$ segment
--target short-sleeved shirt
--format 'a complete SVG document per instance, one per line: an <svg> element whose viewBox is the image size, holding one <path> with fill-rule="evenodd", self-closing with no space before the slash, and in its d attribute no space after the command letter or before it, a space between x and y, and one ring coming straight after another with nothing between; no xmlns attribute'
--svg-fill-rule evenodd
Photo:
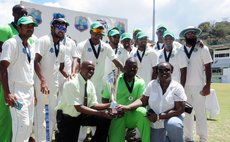
<svg viewBox="0 0 230 142"><path fill-rule="evenodd" d="M129 92L129 91L126 85L124 78L124 74L122 72L118 78L117 89L116 102L122 105L126 105L130 104L141 97L143 93L145 87L145 83L143 79L139 77L135 76L134 81L135 79L134 84L132 92ZM111 94L109 88L111 88L107 85L104 90L103 93L102 98L109 99L111 99Z"/></svg>
<svg viewBox="0 0 230 142"><path fill-rule="evenodd" d="M87 81L87 106L90 107L91 107L97 104L97 99L95 89L93 83L89 80L85 81L83 77L79 74L77 74L73 79L65 83L63 87L63 94L57 107L56 106L57 111L59 109L63 110L63 113L66 114L71 115L69 116L75 117L79 116L81 113L76 110L74 106L77 105L84 105L84 94L85 84Z"/></svg>
<svg viewBox="0 0 230 142"><path fill-rule="evenodd" d="M129 54L127 50L123 48L124 47L120 44L119 44L117 49L113 49L114 52L120 62L124 65L126 60L129 58ZM116 69L116 66L115 65L110 59L106 58L105 65L105 75L108 75L111 71Z"/></svg>
<svg viewBox="0 0 230 142"><path fill-rule="evenodd" d="M190 59L186 58L188 63L187 72L186 84L184 85L197 86L201 86L205 85L206 80L205 69L204 65L212 62L212 59L209 50L207 46L205 46L202 48L196 45L191 55ZM189 52L191 48L186 47L188 50Z"/></svg>
<svg viewBox="0 0 230 142"><path fill-rule="evenodd" d="M186 59L187 58L185 53L184 52L182 48L179 48L173 47L170 58L169 59L169 63L174 67L172 75L172 79L176 81L180 82L181 74L180 68L184 68L188 66L188 63ZM159 63L162 62L166 62L164 53L164 49L160 49L158 53L159 53ZM167 50L166 52L167 56L169 56L169 52Z"/></svg>
<svg viewBox="0 0 230 142"><path fill-rule="evenodd" d="M0 26L0 41L3 42L12 37L18 34L17 28L16 30L12 23L9 24L4 26Z"/></svg>
<svg viewBox="0 0 230 142"><path fill-rule="evenodd" d="M160 85L159 80L152 80L147 86L145 89L144 93L143 93L144 95L149 97L149 99L148 103L151 109L153 109L156 114L159 114L166 111L171 109L174 108L175 104L175 102L180 101L186 101L187 99L183 86L179 83L173 80L170 83L164 95Z"/></svg>
<svg viewBox="0 0 230 142"><path fill-rule="evenodd" d="M163 49L165 45L163 44L165 43L161 43L157 42L153 48L153 49L157 51ZM173 44L174 48L177 48L180 47L178 48L182 47L182 44L178 43L180 42L174 41L173 40Z"/></svg>
<svg viewBox="0 0 230 142"><path fill-rule="evenodd" d="M59 53L57 57L56 56L54 46L53 39L51 35L45 35L47 36L40 37L36 43L36 53L42 56L42 58L40 62L41 66L41 69L43 73L47 83L49 87L54 86L58 86L58 75L60 63L64 63L65 55L65 49L64 45L60 42L59 51Z"/></svg>
<svg viewBox="0 0 230 142"><path fill-rule="evenodd" d="M100 53L98 58L96 58L94 54L93 49L90 44L89 39L88 39L84 41L79 43L77 47L78 52L79 54L78 58L80 58L82 63L82 61L84 61L88 60L93 61L93 62L95 65L95 69L94 74L91 79L93 82L97 82L99 80L97 79L102 79L104 75L105 65L105 60L107 56L111 61L117 58L114 52L110 46L104 42L102 41L100 41L101 47ZM95 46L96 52L98 52L98 48L99 44Z"/></svg>
<svg viewBox="0 0 230 142"><path fill-rule="evenodd" d="M21 38L18 35L5 41L2 47L3 50L2 51L1 61L4 60L8 61L10 64L8 68L8 77L9 83L19 83L25 85L33 85L34 83L34 78L33 80L34 72L34 56L35 58L34 44L30 44L30 42L28 42L29 47L28 45L29 50L23 46ZM31 61L30 59L30 63L28 59L27 53L30 53Z"/></svg>
<svg viewBox="0 0 230 142"><path fill-rule="evenodd" d="M139 53L141 57L143 52L142 52L136 48L133 49L130 54L130 58L131 57L137 58L136 59L138 63L138 70L137 75L144 79L144 80L147 85L149 81L152 80L152 74L153 70L152 68L156 66L158 63L158 56L156 52L152 49L148 47L146 47L146 50L141 62L140 61L137 54L137 50Z"/></svg>

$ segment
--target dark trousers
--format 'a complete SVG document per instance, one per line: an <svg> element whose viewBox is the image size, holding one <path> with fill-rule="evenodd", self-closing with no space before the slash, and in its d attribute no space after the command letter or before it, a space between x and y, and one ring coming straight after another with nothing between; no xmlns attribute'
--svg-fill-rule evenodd
<svg viewBox="0 0 230 142"><path fill-rule="evenodd" d="M111 120L102 117L94 116L89 116L82 114L77 117L72 117L68 115L64 114L61 115L59 114L58 113L59 117L57 117L57 125L59 132L58 140L56 141L61 142L77 142L79 134L80 126L96 126L96 130L95 134L92 138L91 142L106 142L108 136L108 132Z"/></svg>

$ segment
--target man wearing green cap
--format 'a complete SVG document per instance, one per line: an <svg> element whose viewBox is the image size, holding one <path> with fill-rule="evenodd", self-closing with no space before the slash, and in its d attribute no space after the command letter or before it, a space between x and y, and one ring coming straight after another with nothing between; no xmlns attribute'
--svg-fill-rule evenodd
<svg viewBox="0 0 230 142"><path fill-rule="evenodd" d="M115 28L112 28L112 29L108 31L109 44L110 46L113 50L119 61L123 64L124 64L126 60L129 56L128 52L123 48L119 41L120 41L120 34L119 29ZM116 66L114 65L112 61L107 58L106 57L105 71L105 75L107 75L113 71L114 70L116 70Z"/></svg>
<svg viewBox="0 0 230 142"><path fill-rule="evenodd" d="M158 25L156 32L158 40L157 41L157 42L153 48L157 51L163 49L165 47L163 35L165 34L163 33L169 29L165 28L167 27L163 25ZM176 47L181 47L182 46L179 42L175 41L173 43L175 48Z"/></svg>
<svg viewBox="0 0 230 142"><path fill-rule="evenodd" d="M164 32L168 29L163 25L158 25L156 32L156 34L158 39L154 48L155 50L159 50L164 48L164 43L163 36Z"/></svg>
<svg viewBox="0 0 230 142"><path fill-rule="evenodd" d="M46 141L46 130L44 126L43 126L45 118L44 110L45 102L45 95L48 95L49 115L49 135L52 136L55 124L56 124L56 113L55 108L57 104L57 99L59 83L58 82L58 72L60 71L65 78L69 78L69 76L64 69L65 49L64 45L60 41L64 38L65 32L69 23L63 18L58 18L52 20L50 27L51 27L51 34L46 35L39 38L36 45L35 58L35 71L37 75L35 79L35 88L37 100L37 104L35 108L35 141L40 142Z"/></svg>
<svg viewBox="0 0 230 142"><path fill-rule="evenodd" d="M34 45L27 41L32 35L34 31L34 27L37 27L37 23L33 21L32 17L22 16L17 22L19 35L16 36L5 41L2 47L1 64L2 70L1 75L2 73L2 79L4 94L6 105L11 107L10 110L12 118L12 128L13 136L11 141L16 142L28 141L31 133L32 133L33 120L34 104L34 77L33 79L34 71L34 58L35 54L34 49L35 49Z"/></svg>
<svg viewBox="0 0 230 142"><path fill-rule="evenodd" d="M186 55L186 60L188 63L187 71L187 75L185 87L185 91L188 99L187 101L191 104L193 105L194 110L196 117L196 132L199 136L200 138L200 142L206 142L207 140L207 122L205 108L205 101L206 97L205 96L210 94L211 76L211 67L212 59L209 50L207 46L203 46L202 49L200 44L197 44L198 39L197 39L201 32L201 30L192 26L189 26L180 32L180 38L184 38L186 43L183 47L183 49ZM192 141L194 140L193 133L194 113L188 114L186 113L184 121L185 134L184 132L186 142L187 141Z"/></svg>
<svg viewBox="0 0 230 142"><path fill-rule="evenodd" d="M132 38L131 39L131 34L127 33L123 33L121 36L120 41L121 39L121 43L126 51L127 51L129 55L132 50L132 48L133 48L135 47L131 46L131 42Z"/></svg>
<svg viewBox="0 0 230 142"><path fill-rule="evenodd" d="M144 79L146 85L148 84L150 80L154 79L156 76L156 66L158 63L158 57L156 51L155 51L149 47L147 47L147 35L144 34L146 33L140 32L136 35L137 43L137 49L133 49L131 53L130 52L130 56L136 58L136 59L138 62L138 70L137 75Z"/></svg>
<svg viewBox="0 0 230 142"><path fill-rule="evenodd" d="M4 126L3 125L6 127L0 127L0 131L1 141L5 142L9 142L11 141L12 133L12 126L10 112L9 107L5 105L5 101L4 97L1 82L0 84L0 122L0 126ZM15 5L12 9L12 14L15 20L7 25L1 25L0 28L0 52L2 52L2 44L8 39L18 34L17 27L17 23L18 19L25 15L27 15L27 12L24 6L20 5Z"/></svg>
<svg viewBox="0 0 230 142"><path fill-rule="evenodd" d="M132 37L133 35L132 43L133 41L133 46L136 47L137 46L137 42L136 35L139 33L137 32L141 32L141 29L137 29L139 28L135 29L134 29L133 33Z"/></svg>
<svg viewBox="0 0 230 142"><path fill-rule="evenodd" d="M179 48L175 47L173 43L175 38L173 33L167 30L167 31L164 32L163 36L164 44L164 48L160 50L159 49L158 55L159 53L159 62L168 62L173 65L174 69L173 68L172 78L178 82L180 82L184 87L186 79L187 65L188 65L186 60L186 55L180 46Z"/></svg>
<svg viewBox="0 0 230 142"><path fill-rule="evenodd" d="M99 103L101 103L101 96L104 84L101 82L99 83L98 81L102 81L103 77L105 74L105 61L106 57L114 63L117 68L120 68L121 71L123 71L123 66L121 62L119 61L112 48L107 44L101 40L103 36L104 31L104 27L103 26L100 22L96 21L97 22L93 22L90 27L90 33L91 37L88 39L79 43L77 47L78 53L79 53L78 60L79 63L86 60L90 60L94 62L95 66L95 72L91 79L96 89L97 98Z"/></svg>

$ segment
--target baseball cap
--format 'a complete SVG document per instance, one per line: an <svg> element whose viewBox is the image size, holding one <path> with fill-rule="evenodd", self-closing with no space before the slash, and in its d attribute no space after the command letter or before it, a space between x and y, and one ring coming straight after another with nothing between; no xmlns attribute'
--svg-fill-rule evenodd
<svg viewBox="0 0 230 142"><path fill-rule="evenodd" d="M141 31L137 33L136 38L137 39L143 38L148 36L143 32Z"/></svg>
<svg viewBox="0 0 230 142"><path fill-rule="evenodd" d="M90 30L95 29L104 29L103 25L99 22L97 21L96 21L92 23L90 27Z"/></svg>
<svg viewBox="0 0 230 142"><path fill-rule="evenodd" d="M32 24L35 26L33 27L37 27L38 25L33 19L31 16L25 16L21 17L17 22L17 25L21 25L21 24L25 25Z"/></svg>
<svg viewBox="0 0 230 142"><path fill-rule="evenodd" d="M121 40L128 39L132 39L132 37L130 33L123 33L121 36Z"/></svg>
<svg viewBox="0 0 230 142"><path fill-rule="evenodd" d="M108 36L111 37L115 35L120 35L120 32L116 29L114 28L108 31Z"/></svg>
<svg viewBox="0 0 230 142"><path fill-rule="evenodd" d="M166 26L165 26L161 24L162 25L158 25L157 28L158 29L156 30L163 29L167 30Z"/></svg>
<svg viewBox="0 0 230 142"><path fill-rule="evenodd" d="M65 23L67 27L68 25L69 27L69 22L67 21L63 18L55 18L57 19L53 19L51 23L52 25L58 23Z"/></svg>
<svg viewBox="0 0 230 142"><path fill-rule="evenodd" d="M173 32L166 30L163 35L164 39L167 35L169 35L174 38L176 37L174 36Z"/></svg>

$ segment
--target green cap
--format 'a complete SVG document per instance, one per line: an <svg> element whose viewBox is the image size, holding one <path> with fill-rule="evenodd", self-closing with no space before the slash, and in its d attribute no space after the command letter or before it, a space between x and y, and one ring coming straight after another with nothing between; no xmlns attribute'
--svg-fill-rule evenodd
<svg viewBox="0 0 230 142"><path fill-rule="evenodd" d="M164 38L168 35L174 38L175 38L174 34L170 31L169 32L168 30L164 32L163 35Z"/></svg>
<svg viewBox="0 0 230 142"><path fill-rule="evenodd" d="M158 25L157 28L158 29L156 30L163 29L167 30L166 26L165 26L161 24L162 25Z"/></svg>
<svg viewBox="0 0 230 142"><path fill-rule="evenodd" d="M108 36L111 37L115 35L120 35L120 32L116 29L112 29L108 31Z"/></svg>
<svg viewBox="0 0 230 142"><path fill-rule="evenodd" d="M136 38L137 39L143 38L148 36L143 32L141 31L137 33Z"/></svg>
<svg viewBox="0 0 230 142"><path fill-rule="evenodd" d="M63 18L55 18L57 19L53 19L51 23L52 24L61 23L65 23L67 27L68 25L69 27L69 23Z"/></svg>
<svg viewBox="0 0 230 142"><path fill-rule="evenodd" d="M132 37L130 33L123 33L121 36L121 40L128 39L132 39Z"/></svg>
<svg viewBox="0 0 230 142"><path fill-rule="evenodd" d="M95 29L104 29L103 25L99 22L97 21L96 21L92 23L90 27L90 30Z"/></svg>
<svg viewBox="0 0 230 142"><path fill-rule="evenodd" d="M21 24L25 25L32 24L35 26L33 27L37 27L38 25L33 19L31 16L24 16L22 17L18 20L17 25L21 25Z"/></svg>

